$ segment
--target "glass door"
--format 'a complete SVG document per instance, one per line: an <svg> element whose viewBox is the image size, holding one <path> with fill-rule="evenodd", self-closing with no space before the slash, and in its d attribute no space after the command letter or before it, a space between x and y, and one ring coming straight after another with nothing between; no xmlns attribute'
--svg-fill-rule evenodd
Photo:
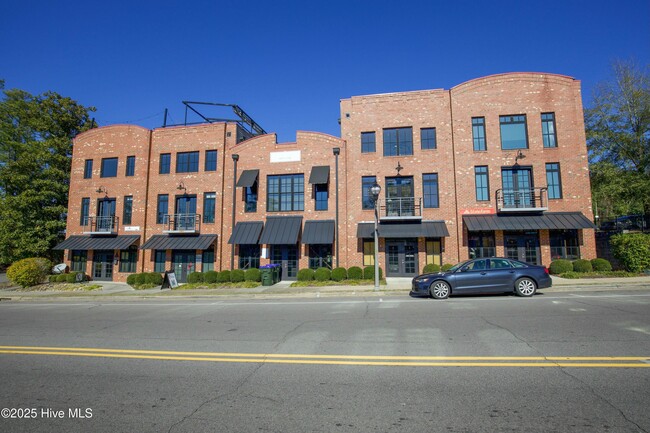
<svg viewBox="0 0 650 433"><path fill-rule="evenodd" d="M114 255L113 251L109 251L95 250L93 256L93 279L99 281L112 281L113 271L113 267Z"/></svg>
<svg viewBox="0 0 650 433"><path fill-rule="evenodd" d="M272 245L271 252L271 264L280 264L282 268L281 279L294 280L297 278L298 266L298 247L294 245Z"/></svg>
<svg viewBox="0 0 650 433"><path fill-rule="evenodd" d="M189 230L195 230L197 201L195 195L183 195L181 196L177 196L175 206L174 230L184 231Z"/></svg>
<svg viewBox="0 0 650 433"><path fill-rule="evenodd" d="M413 276L418 273L418 251L417 240L386 240L386 247L387 276L394 277L400 277Z"/></svg>
<svg viewBox="0 0 650 433"><path fill-rule="evenodd" d="M98 200L97 213L97 218L96 231L101 232L111 232L114 226L114 220L116 209L116 199L112 198L104 198Z"/></svg>
<svg viewBox="0 0 650 433"><path fill-rule="evenodd" d="M195 251L191 250L174 250L172 253L172 264L173 268L176 278L179 283L186 283L188 274L196 271L195 266L196 259L196 255Z"/></svg>
<svg viewBox="0 0 650 433"><path fill-rule="evenodd" d="M539 242L539 237L537 232L505 232L504 236L505 256L508 258L525 262L532 264L539 264L540 253Z"/></svg>
<svg viewBox="0 0 650 433"><path fill-rule="evenodd" d="M529 168L510 168L502 170L502 182L504 206L508 208L529 208L533 207L533 193L532 170Z"/></svg>
<svg viewBox="0 0 650 433"><path fill-rule="evenodd" d="M386 179L386 216L414 216L414 192L413 177L390 177Z"/></svg>

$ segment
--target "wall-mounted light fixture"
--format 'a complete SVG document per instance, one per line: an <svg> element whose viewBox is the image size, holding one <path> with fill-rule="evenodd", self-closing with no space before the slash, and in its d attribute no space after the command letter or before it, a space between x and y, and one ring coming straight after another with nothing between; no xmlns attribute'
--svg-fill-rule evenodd
<svg viewBox="0 0 650 433"><path fill-rule="evenodd" d="M96 189L96 193L100 194L103 193L106 195L108 195L108 192L106 188L102 186L100 186L100 187Z"/></svg>
<svg viewBox="0 0 650 433"><path fill-rule="evenodd" d="M518 160L526 158L526 156L521 152L523 151L519 150L515 158L515 165L518 165Z"/></svg>
<svg viewBox="0 0 650 433"><path fill-rule="evenodd" d="M187 189L184 184L185 183L181 181L177 187L176 189L178 190L182 190L184 191L183 195L186 195L187 193Z"/></svg>

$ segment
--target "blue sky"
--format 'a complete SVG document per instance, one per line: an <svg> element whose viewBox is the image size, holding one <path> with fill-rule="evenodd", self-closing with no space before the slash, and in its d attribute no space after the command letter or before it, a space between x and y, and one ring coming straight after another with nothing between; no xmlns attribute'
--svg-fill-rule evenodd
<svg viewBox="0 0 650 433"><path fill-rule="evenodd" d="M5 79L6 88L20 88L35 94L51 90L97 108L96 119L99 124L129 123L152 128L162 126L164 109L168 107L172 124L184 121L184 100L238 104L268 132L277 132L280 141L294 141L296 130L310 130L339 135L339 100L355 95L451 87L474 78L497 73L517 71L553 72L572 76L582 80L584 104L588 107L595 84L609 78L612 60L633 58L642 65L650 63L650 0L603 1L549 0L543 2L513 1L338 1L169 1L3 1L0 16L0 78ZM210 115L230 115L226 111Z"/></svg>

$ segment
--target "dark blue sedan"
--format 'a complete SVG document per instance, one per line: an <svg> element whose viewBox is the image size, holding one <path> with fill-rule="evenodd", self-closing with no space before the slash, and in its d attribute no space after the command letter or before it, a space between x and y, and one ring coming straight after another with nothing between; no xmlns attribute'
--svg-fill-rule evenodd
<svg viewBox="0 0 650 433"><path fill-rule="evenodd" d="M519 261L505 258L481 258L467 261L458 264L445 272L423 274L413 278L412 283L411 295L420 296L431 296L436 299L445 299L454 294L468 294L513 292L520 296L527 297L533 296L537 290L551 287L552 283L547 267L534 265Z"/></svg>

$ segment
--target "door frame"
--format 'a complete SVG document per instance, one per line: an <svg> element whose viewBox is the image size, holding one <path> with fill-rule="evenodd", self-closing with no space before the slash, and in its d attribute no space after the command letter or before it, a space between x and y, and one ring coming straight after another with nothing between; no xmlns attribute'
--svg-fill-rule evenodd
<svg viewBox="0 0 650 433"><path fill-rule="evenodd" d="M300 254L300 249L298 245L290 244L271 244L270 259L271 263L281 264L281 280L295 281L299 270ZM295 252L295 275L290 275L290 269L289 262L292 260L289 258L292 248ZM280 254L280 259L276 261L275 256L276 252Z"/></svg>
<svg viewBox="0 0 650 433"><path fill-rule="evenodd" d="M114 271L115 251L111 250L93 250L92 275L92 279L96 281L113 281ZM100 275L98 278L96 275L96 269L97 265L100 265ZM110 276L107 276L107 272L110 267ZM110 261L104 259L110 257ZM98 261L99 258L102 258L102 261Z"/></svg>
<svg viewBox="0 0 650 433"><path fill-rule="evenodd" d="M417 275L419 272L419 255L418 238L406 238L404 239L385 239L385 261L386 277L411 277ZM397 258L398 262L398 272L396 273L390 271L390 255L389 251L391 246L398 246ZM414 247L413 268L414 266L414 273L406 272L406 259L407 261L406 250L407 245Z"/></svg>
<svg viewBox="0 0 650 433"><path fill-rule="evenodd" d="M532 264L541 265L541 258L540 235L539 231L503 231L504 257L509 258L507 252L507 242L509 238L514 238L517 243L517 258L513 258L513 259ZM528 262L526 259L526 240L534 240L535 244L536 263Z"/></svg>

